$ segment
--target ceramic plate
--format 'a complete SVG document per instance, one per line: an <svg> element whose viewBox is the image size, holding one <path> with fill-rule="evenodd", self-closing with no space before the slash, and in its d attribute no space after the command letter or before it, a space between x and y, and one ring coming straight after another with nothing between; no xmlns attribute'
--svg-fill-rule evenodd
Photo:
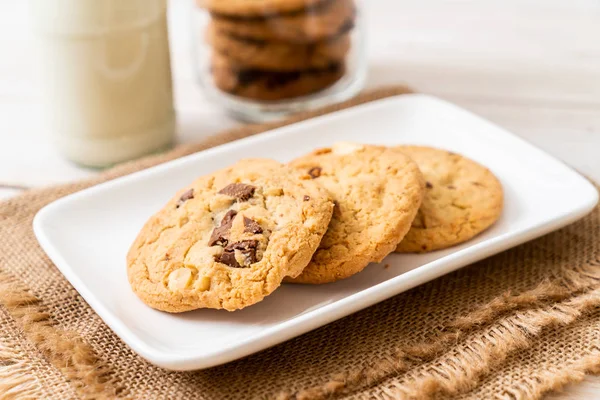
<svg viewBox="0 0 600 400"><path fill-rule="evenodd" d="M423 95L404 95L381 100L299 123L214 148L93 187L58 200L40 211L34 221L35 232L43 248L68 280L98 314L135 352L156 365L173 370L192 370L210 367L240 358L292 338L479 260L574 222L592 210L598 199L597 191L588 181L561 162L512 134L451 104ZM131 243L146 220L164 205L175 192L198 177L231 164L244 157L269 157L285 162L321 146L327 146L338 141L352 141L387 145L416 144L436 146L465 155L489 167L499 178L505 188L505 209L501 218L492 228L469 242L446 250L425 254L390 255L380 264L372 264L362 272L346 280L321 286L284 285L262 302L240 311L200 310L179 314L159 312L144 305L130 289L126 274L125 256Z"/></svg>

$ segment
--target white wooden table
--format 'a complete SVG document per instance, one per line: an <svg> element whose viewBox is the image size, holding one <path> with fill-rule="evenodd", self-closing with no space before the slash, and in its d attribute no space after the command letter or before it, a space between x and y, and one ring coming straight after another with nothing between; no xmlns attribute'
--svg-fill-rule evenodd
<svg viewBox="0 0 600 400"><path fill-rule="evenodd" d="M599 0L476 0L367 0L370 44L370 87L392 83L407 83L418 90L444 98L498 123L560 158L596 180L600 180L600 12ZM0 0L0 197L12 196L25 188L73 180L91 175L98 172L80 168L62 159L49 144L47 129L42 121L32 34L29 25L26 1ZM236 123L207 101L193 80L190 55L190 32L187 0L172 0L170 12L171 47L176 105L179 119L179 142L192 142ZM590 376L584 383L570 387L562 394L550 398L600 398L600 378Z"/></svg>

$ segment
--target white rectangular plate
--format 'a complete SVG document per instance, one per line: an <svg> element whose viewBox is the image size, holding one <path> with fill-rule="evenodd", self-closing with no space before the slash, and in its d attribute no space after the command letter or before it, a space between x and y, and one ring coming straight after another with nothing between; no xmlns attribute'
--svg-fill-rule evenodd
<svg viewBox="0 0 600 400"><path fill-rule="evenodd" d="M508 132L446 102L423 95L405 95L385 99L296 124L211 149L96 186L56 201L40 211L34 221L35 232L42 246L64 275L105 322L135 351L154 364L168 369L189 370L211 367L248 355L299 335L474 262L564 226L586 215L597 203L598 193L589 182L564 164ZM500 178L505 190L505 209L501 218L490 230L468 242L450 249L421 255L390 255L380 264L372 264L362 272L346 280L321 286L284 285L261 303L233 313L220 310L201 310L180 314L163 313L145 306L130 289L126 274L125 258L127 250L145 221L178 190L199 176L224 167L244 157L266 157L285 162L321 146L327 146L339 140L388 145L403 144L422 144L444 148L467 156L489 167Z"/></svg>

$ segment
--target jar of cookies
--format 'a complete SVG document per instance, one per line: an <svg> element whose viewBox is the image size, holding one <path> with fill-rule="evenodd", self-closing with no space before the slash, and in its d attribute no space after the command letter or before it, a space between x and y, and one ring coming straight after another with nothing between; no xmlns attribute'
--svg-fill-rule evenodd
<svg viewBox="0 0 600 400"><path fill-rule="evenodd" d="M363 87L366 75L366 62L360 4L355 0L196 0L193 15L194 68L199 81L207 95L224 106L231 113L243 119L255 121L263 121L281 117L288 114L344 100L353 96Z"/></svg>

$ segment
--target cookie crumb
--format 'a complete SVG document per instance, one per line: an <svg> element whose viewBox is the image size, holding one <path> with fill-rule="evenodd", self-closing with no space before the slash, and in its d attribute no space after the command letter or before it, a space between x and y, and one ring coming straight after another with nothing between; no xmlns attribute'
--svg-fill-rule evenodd
<svg viewBox="0 0 600 400"><path fill-rule="evenodd" d="M385 269L388 269L390 266L391 265L386 263L384 266Z"/></svg>
<svg viewBox="0 0 600 400"><path fill-rule="evenodd" d="M332 152L332 149L330 148L321 148L316 150L312 153L315 155L318 155L327 154Z"/></svg>
<svg viewBox="0 0 600 400"><path fill-rule="evenodd" d="M178 201L176 205L176 208L179 208L187 201L194 198L194 191L193 189L189 189L189 190L183 193Z"/></svg>

